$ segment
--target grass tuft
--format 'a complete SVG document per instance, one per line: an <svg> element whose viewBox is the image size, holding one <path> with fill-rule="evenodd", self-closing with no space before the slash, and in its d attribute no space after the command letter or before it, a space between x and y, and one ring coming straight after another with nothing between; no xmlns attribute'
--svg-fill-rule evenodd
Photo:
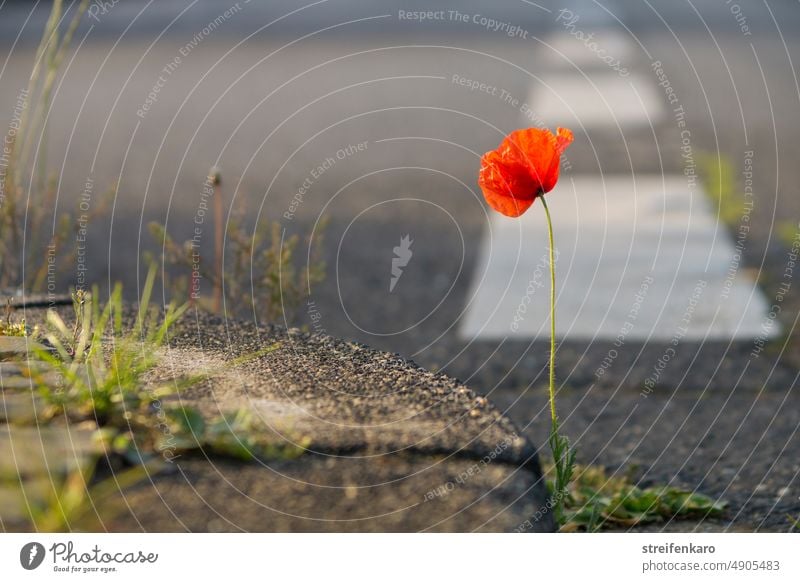
<svg viewBox="0 0 800 582"><path fill-rule="evenodd" d="M303 453L309 442L302 438L293 439L295 443L276 444L268 439L247 410L225 413L211 421L206 421L197 409L168 402L162 404L162 399L204 380L203 374L177 381L171 385L150 386L144 376L157 365L158 350L167 339L170 328L182 317L189 305L170 304L163 313L150 305L156 274L156 265L150 265L137 314L130 328L125 330L121 286L117 285L104 308L99 305L96 293L76 293L73 300L75 317L71 327L53 310L48 315L48 332L45 337L46 345L37 348L36 356L53 367L65 381L57 388L34 376L39 395L46 404L44 418L67 417L74 420L93 419L100 427L102 440L132 463L144 462L169 448L171 458L180 453L203 449L217 454L243 459L291 459ZM278 349L279 344L273 344L251 354L245 354L229 364L235 366Z"/></svg>
<svg viewBox="0 0 800 582"><path fill-rule="evenodd" d="M48 178L47 161L47 126L55 84L76 30L89 5L89 0L72 3L65 10L63 0L54 0L37 50L27 88L18 95L15 114L18 118L18 131L6 138L5 148L8 160L4 171L0 173L0 288L18 287L33 292L42 291L50 273L68 273L76 261L77 246L68 244L79 228L78 221L69 213L56 214L58 195L58 181L53 177ZM86 214L86 221L105 213L112 190Z"/></svg>
<svg viewBox="0 0 800 582"><path fill-rule="evenodd" d="M576 478L571 484L565 500L565 519L561 525L561 531L597 531L611 527L629 527L676 518L694 518L719 517L724 513L727 503L696 492L668 486L637 487L627 476L608 476L604 468L596 466L576 466Z"/></svg>
<svg viewBox="0 0 800 582"><path fill-rule="evenodd" d="M185 313L187 305L170 304L163 315L149 305L156 274L156 268L154 264L148 272L138 311L131 329L123 330L123 305L121 284L116 285L106 305L101 308L96 288L91 294L79 291L73 295L75 320L70 328L56 311L49 311L47 317L46 346L36 348L36 357L53 367L64 380L64 386L54 388L44 382L39 382L39 394L48 406L46 414L51 417L61 414L78 418L92 417L101 424L125 422L130 408L140 408L149 397L144 387L143 376L157 364L156 350L165 342L169 328Z"/></svg>

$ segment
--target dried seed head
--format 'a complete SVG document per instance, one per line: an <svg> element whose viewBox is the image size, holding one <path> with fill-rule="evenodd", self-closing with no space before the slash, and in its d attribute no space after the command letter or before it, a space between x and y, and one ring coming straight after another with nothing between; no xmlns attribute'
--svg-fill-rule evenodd
<svg viewBox="0 0 800 582"><path fill-rule="evenodd" d="M213 166L209 171L208 178L212 185L217 186L221 184L221 171L219 167Z"/></svg>

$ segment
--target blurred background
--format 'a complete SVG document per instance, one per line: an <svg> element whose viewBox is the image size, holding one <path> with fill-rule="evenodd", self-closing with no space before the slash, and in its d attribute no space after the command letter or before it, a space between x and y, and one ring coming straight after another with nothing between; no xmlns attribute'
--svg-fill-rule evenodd
<svg viewBox="0 0 800 582"><path fill-rule="evenodd" d="M402 355L460 378L486 392L538 439L533 421L545 402L547 347L547 241L539 204L518 221L490 214L476 183L480 156L518 126L570 127L576 136L562 163L560 184L551 194L559 254L559 376L565 387L566 425L578 438L591 426L596 443L582 448L609 465L651 461L673 446L677 462L654 467L652 475L725 489L750 470L743 498L761 481L780 491L797 475L797 412L785 408L797 383L797 266L800 168L796 159L799 130L800 7L796 1L560 1L358 2L345 0L238 2L120 0L90 3L52 83L52 99L30 144L29 164L18 178L25 203L46 213L47 219L25 222L20 263L43 257L62 216L87 217L60 245L66 254L81 246L83 268L65 259L52 283L60 292L79 284L124 282L127 296L135 298L148 253L162 262L169 278L164 298L197 284L207 307L214 309L215 203L221 201L227 280L221 309L227 314L321 331ZM0 3L0 124L12 129L52 4L6 0ZM278 248L299 237L282 272L299 300L269 300L270 289L249 284L263 269L249 237L260 231L269 246L274 222ZM751 455L771 441L762 464L714 468L728 447ZM174 246L152 231L151 222L163 225ZM78 7L65 1L63 28ZM724 450L699 446L709 438L726 445ZM204 274L192 279L192 255ZM51 279L39 277L39 292L49 287ZM206 177L216 166L220 183Z"/></svg>

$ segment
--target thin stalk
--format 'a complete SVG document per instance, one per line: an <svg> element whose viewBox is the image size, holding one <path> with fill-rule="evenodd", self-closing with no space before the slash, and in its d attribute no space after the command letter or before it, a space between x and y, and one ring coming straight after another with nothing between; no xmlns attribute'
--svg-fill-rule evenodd
<svg viewBox="0 0 800 582"><path fill-rule="evenodd" d="M36 79L37 83L43 61L45 66L45 75L41 89L35 102L29 104L31 116L31 126L23 128L23 144L18 161L21 174L27 165L36 134L50 93L49 89L54 81L55 72L53 70L54 59L59 47L59 27L62 15L62 0L55 0L48 23L48 27L43 38L44 44L42 48L41 60L36 62L30 79ZM33 90L37 89L34 85Z"/></svg>
<svg viewBox="0 0 800 582"><path fill-rule="evenodd" d="M555 401L556 392L555 387L555 356L556 352L555 327L556 284L555 271L555 250L553 229L551 217L544 195L540 196L544 208L547 221L549 241L550 275L550 324L549 399L551 418L551 428L549 441L553 457L555 480L553 491L554 514L559 525L563 525L566 521L564 509L565 503L569 497L568 487L571 480L575 464L576 452L571 446L568 438L559 434L559 423Z"/></svg>
<svg viewBox="0 0 800 582"><path fill-rule="evenodd" d="M5 259L3 281L4 285L10 283L15 286L24 285L19 272L20 255L22 247L22 237L20 231L20 224L21 219L18 215L18 206L19 198L22 192L22 178L26 161L28 156L29 144L33 139L32 131L28 128L28 119L36 103L33 99L39 80L42 64L46 59L46 54L57 39L57 33L61 15L62 5L62 0L55 0L48 18L43 35L37 48L33 69L30 76L25 96L26 104L20 113L19 132L11 145L12 149L12 158L8 168L11 175L11 194L8 199L7 215L11 232L10 238L11 246L5 251L10 251Z"/></svg>
<svg viewBox="0 0 800 582"><path fill-rule="evenodd" d="M16 167L22 167L19 155L24 150L31 133L27 131L27 122L31 109L36 105L30 101L37 86L45 52L54 41L52 37L57 30L61 14L62 0L55 0L45 27L44 32L36 52L33 69L29 78L26 94L27 105L21 113L20 126L22 130L17 140L14 154ZM16 180L15 185L20 188L21 171L15 176Z"/></svg>
<svg viewBox="0 0 800 582"><path fill-rule="evenodd" d="M43 126L40 144L46 144L45 136L46 124L52 98L52 93L59 69L65 57L69 46L82 17L88 7L89 0L82 0L73 14L62 38L59 30L63 13L61 0L55 0L43 39L42 54L38 55L31 78L31 95L38 80L42 59L45 63L46 71L41 90L32 112L31 127L25 130L25 142L19 161L20 168L24 168L28 161L35 136L39 131L39 127ZM47 151L43 148L39 155L42 159L37 170L39 174L39 187L43 187L42 178L45 166L44 157Z"/></svg>
<svg viewBox="0 0 800 582"><path fill-rule="evenodd" d="M43 90L42 104L44 109L40 142L43 146L39 155L40 159L37 170L38 176L37 186L41 192L46 186L47 174L47 122L50 117L53 88L54 84L75 32L89 4L89 0L82 0L73 14L66 31L60 41L56 35L57 47L54 43L54 50L51 56L51 60L48 64L48 72Z"/></svg>
<svg viewBox="0 0 800 582"><path fill-rule="evenodd" d="M216 313L222 313L222 304L223 294L222 290L224 273L223 272L224 264L223 252L224 236L223 223L224 219L223 212L223 206L221 184L221 178L218 170L213 169L209 179L213 181L214 192L213 196L214 200L215 228L215 255L216 277L213 278L213 308Z"/></svg>
<svg viewBox="0 0 800 582"><path fill-rule="evenodd" d="M544 194L540 198L545 211L548 229L549 243L550 285L550 348L549 371L549 397L551 417L553 426L557 426L558 422L555 401L555 354L556 350L555 329L556 331L555 320L556 287L555 268L555 261L554 238L552 222L550 212Z"/></svg>

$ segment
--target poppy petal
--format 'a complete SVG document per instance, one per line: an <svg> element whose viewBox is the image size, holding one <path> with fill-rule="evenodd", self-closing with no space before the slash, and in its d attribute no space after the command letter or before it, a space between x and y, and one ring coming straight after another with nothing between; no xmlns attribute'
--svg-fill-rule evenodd
<svg viewBox="0 0 800 582"><path fill-rule="evenodd" d="M524 198L531 198L535 197L536 186L526 166L518 161L517 157L509 156L507 152L493 150L485 154L482 158L481 169L479 175L479 184L484 188L506 195Z"/></svg>
<svg viewBox="0 0 800 582"><path fill-rule="evenodd" d="M573 132L566 128L557 127L557 133L556 140L558 153L559 155L573 142L574 138Z"/></svg>
<svg viewBox="0 0 800 582"><path fill-rule="evenodd" d="M486 153L482 158L478 181L486 199L492 208L508 216L519 216L530 207L536 197L553 189L558 179L561 153L569 146L573 139L572 131L558 127L556 136L547 129L528 128L514 131L503 139L497 149Z"/></svg>
<svg viewBox="0 0 800 582"><path fill-rule="evenodd" d="M544 169L541 184L543 193L551 191L555 186L558 180L559 174L561 153L572 143L574 137L570 130L563 128L557 128L557 136L553 136L554 146L554 154L550 162L550 166Z"/></svg>
<svg viewBox="0 0 800 582"><path fill-rule="evenodd" d="M493 209L507 216L516 217L522 214L534 202L536 190L526 166L522 165L514 156L509 156L507 150L498 149L486 153L483 157L478 181L486 200Z"/></svg>
<svg viewBox="0 0 800 582"><path fill-rule="evenodd" d="M514 218L521 216L534 202L536 198L526 199L515 198L511 196L507 196L497 193L484 191L484 197L488 204L496 211L506 216Z"/></svg>

